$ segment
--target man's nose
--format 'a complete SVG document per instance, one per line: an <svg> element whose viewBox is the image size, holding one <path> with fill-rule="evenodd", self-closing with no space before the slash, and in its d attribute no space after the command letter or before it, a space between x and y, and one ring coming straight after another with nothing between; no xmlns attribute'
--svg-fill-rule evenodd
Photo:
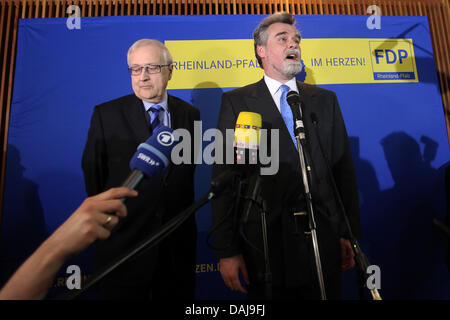
<svg viewBox="0 0 450 320"><path fill-rule="evenodd" d="M292 39L291 39L288 44L289 48L294 49L299 48L299 45L296 40Z"/></svg>
<svg viewBox="0 0 450 320"><path fill-rule="evenodd" d="M142 69L141 74L139 76L139 80L144 81L145 81L151 78L150 77L150 76L148 72L147 73L147 69Z"/></svg>
<svg viewBox="0 0 450 320"><path fill-rule="evenodd" d="M147 72L147 68L143 68L139 77L140 77L140 80L143 81L148 80L150 78L150 74Z"/></svg>

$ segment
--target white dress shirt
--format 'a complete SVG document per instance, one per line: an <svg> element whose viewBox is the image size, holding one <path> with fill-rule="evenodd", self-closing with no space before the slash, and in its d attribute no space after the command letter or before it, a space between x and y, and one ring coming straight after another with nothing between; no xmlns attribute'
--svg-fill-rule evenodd
<svg viewBox="0 0 450 320"><path fill-rule="evenodd" d="M264 79L266 84L277 107L281 114L280 105L280 99L282 92L280 89L280 87L283 83L273 79L266 75L264 75ZM284 84L287 85L290 89L291 92L291 90L296 92L299 93L295 77L290 80Z"/></svg>

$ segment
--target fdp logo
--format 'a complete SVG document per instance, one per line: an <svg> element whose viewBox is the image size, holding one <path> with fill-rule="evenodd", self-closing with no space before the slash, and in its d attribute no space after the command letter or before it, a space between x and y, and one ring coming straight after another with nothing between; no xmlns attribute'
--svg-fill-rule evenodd
<svg viewBox="0 0 450 320"><path fill-rule="evenodd" d="M397 80L417 82L418 78L412 42L412 39L388 39L390 40L380 41L373 40L369 41L373 74L374 76L374 80L389 80L387 81Z"/></svg>

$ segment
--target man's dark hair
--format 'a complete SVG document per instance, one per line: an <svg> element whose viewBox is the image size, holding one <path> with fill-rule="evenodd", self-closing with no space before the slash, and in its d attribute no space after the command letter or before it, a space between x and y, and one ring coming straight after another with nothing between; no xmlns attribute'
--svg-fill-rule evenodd
<svg viewBox="0 0 450 320"><path fill-rule="evenodd" d="M267 17L262 20L253 33L255 55L261 68L263 68L261 60L257 53L257 46L263 45L263 46L267 44L268 37L267 30L269 26L275 23L283 23L293 25L297 23L294 17L289 13L283 12L279 12Z"/></svg>

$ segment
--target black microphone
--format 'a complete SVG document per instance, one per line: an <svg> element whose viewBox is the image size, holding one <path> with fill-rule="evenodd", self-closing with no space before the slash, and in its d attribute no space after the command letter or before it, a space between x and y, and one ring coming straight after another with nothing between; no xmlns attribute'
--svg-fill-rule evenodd
<svg viewBox="0 0 450 320"><path fill-rule="evenodd" d="M306 138L305 133L305 129L303 121L302 104L303 104L298 93L294 91L290 91L287 95L287 101L290 107L293 114L294 120L294 130L295 136L297 136L302 140Z"/></svg>
<svg viewBox="0 0 450 320"><path fill-rule="evenodd" d="M311 120L314 126L316 127L318 123L318 119L315 113L311 113Z"/></svg>
<svg viewBox="0 0 450 320"><path fill-rule="evenodd" d="M252 208L254 203L258 201L258 197L260 193L261 189L261 185L262 179L261 175L257 172L255 172L249 177L247 185L246 192L246 193L244 197L245 202L244 204L244 208L242 218L242 226L246 224Z"/></svg>

